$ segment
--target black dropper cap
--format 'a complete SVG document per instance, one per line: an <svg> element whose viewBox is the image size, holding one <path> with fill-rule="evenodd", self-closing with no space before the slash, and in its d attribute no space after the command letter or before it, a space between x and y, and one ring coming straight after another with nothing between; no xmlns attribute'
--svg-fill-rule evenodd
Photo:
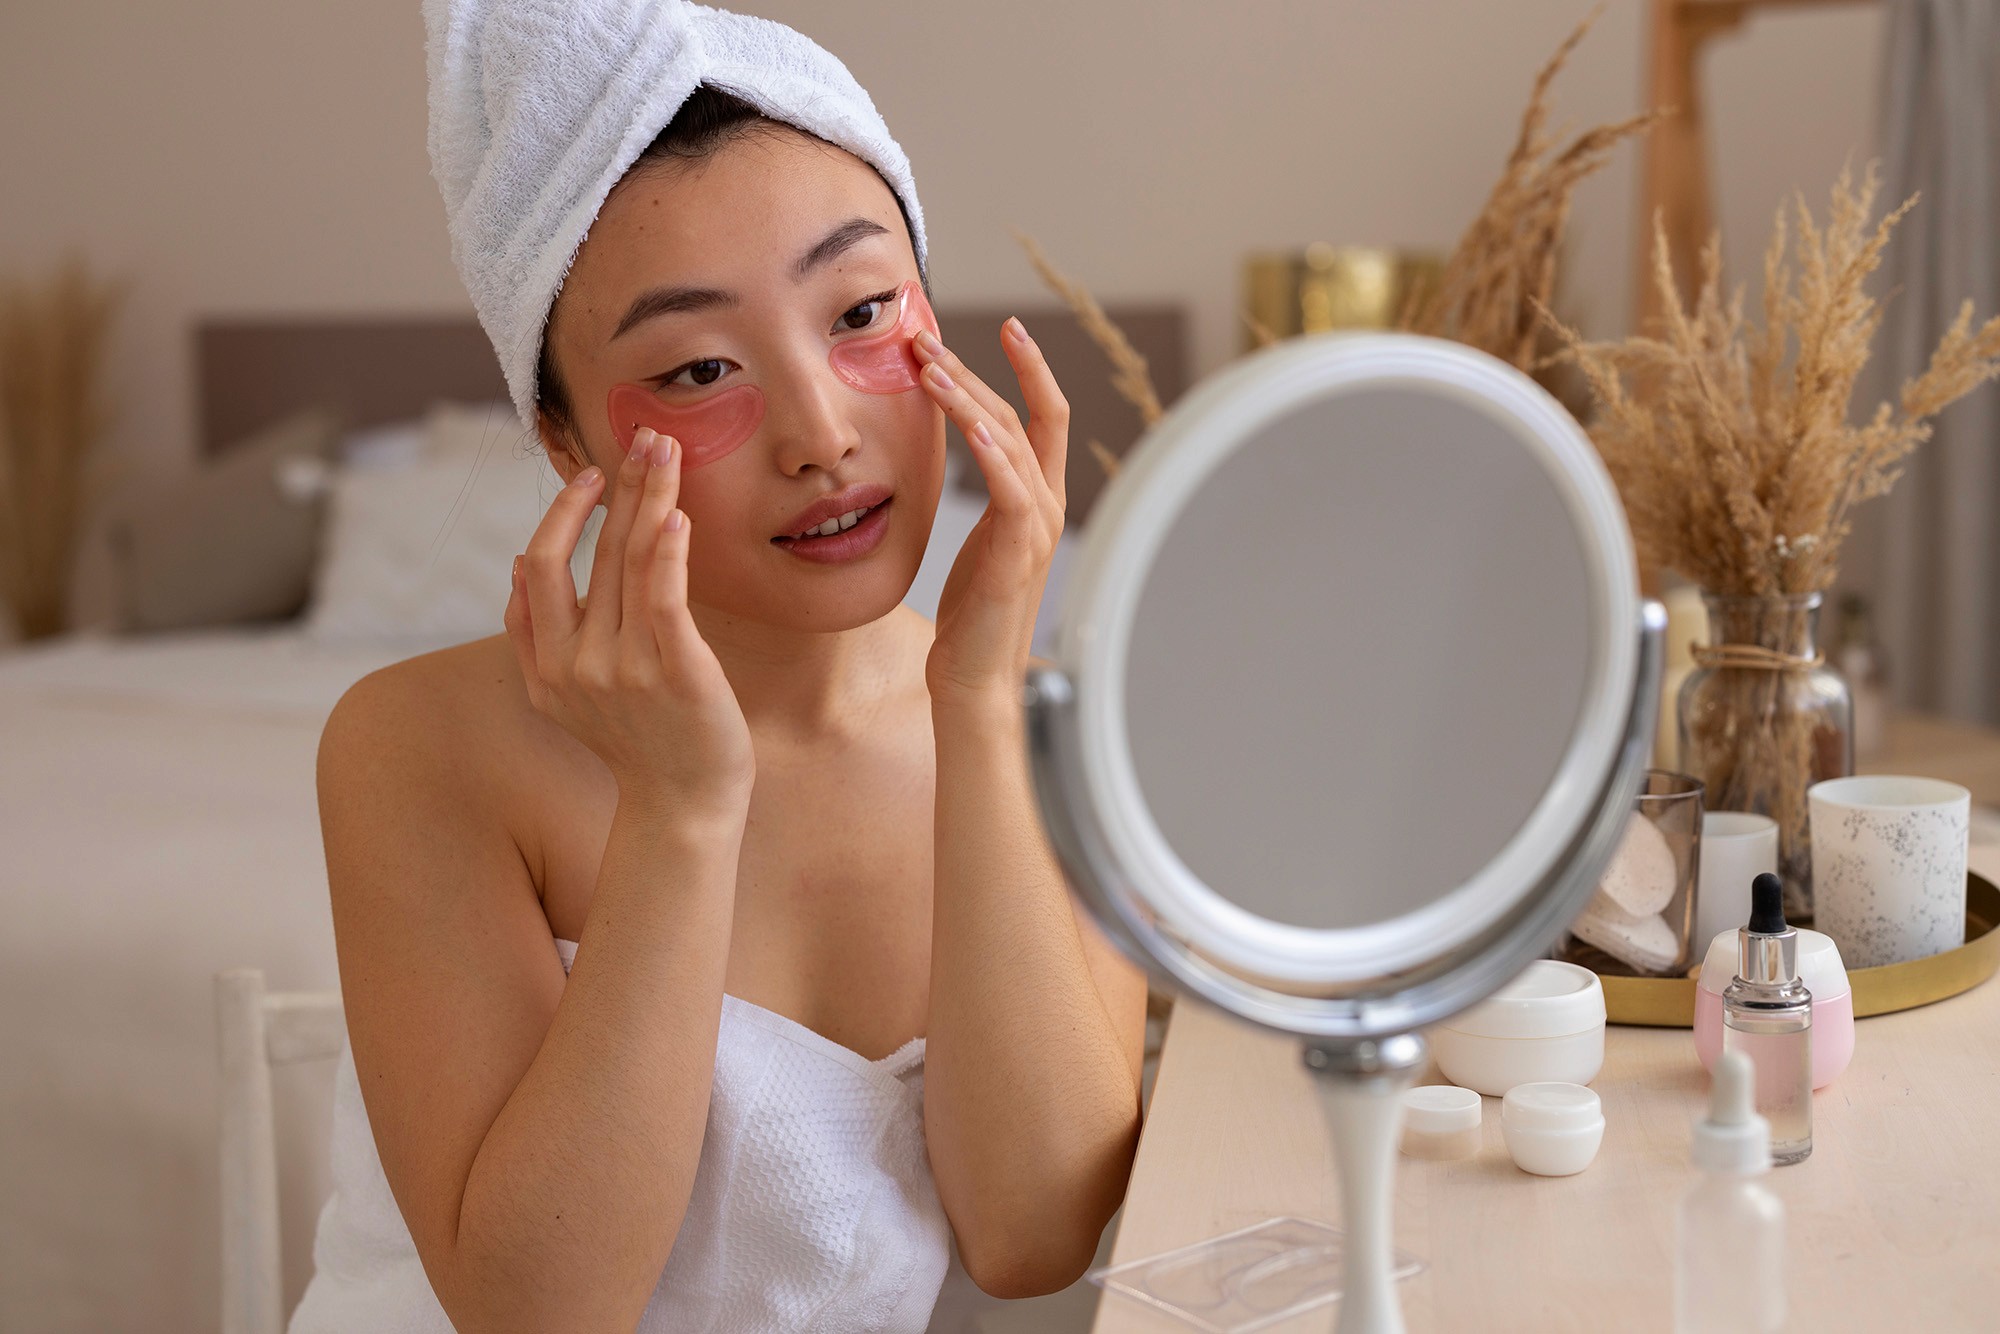
<svg viewBox="0 0 2000 1334"><path fill-rule="evenodd" d="M1760 873L1752 882L1752 910L1748 925L1748 931L1758 934L1778 934L1787 930L1782 904L1783 886L1778 876L1770 873Z"/></svg>

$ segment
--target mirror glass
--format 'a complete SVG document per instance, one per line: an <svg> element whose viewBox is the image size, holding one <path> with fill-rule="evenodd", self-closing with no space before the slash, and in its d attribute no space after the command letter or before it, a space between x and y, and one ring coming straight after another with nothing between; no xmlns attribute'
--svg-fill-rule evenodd
<svg viewBox="0 0 2000 1334"><path fill-rule="evenodd" d="M1250 913L1276 923L1328 931L1380 923L1435 903L1470 881L1521 831L1554 779L1582 710L1593 626L1586 553L1546 463L1486 407L1423 386L1361 389L1305 403L1263 426L1215 463L1155 549L1136 601L1126 665L1125 723L1137 788L1163 842L1194 878Z"/></svg>

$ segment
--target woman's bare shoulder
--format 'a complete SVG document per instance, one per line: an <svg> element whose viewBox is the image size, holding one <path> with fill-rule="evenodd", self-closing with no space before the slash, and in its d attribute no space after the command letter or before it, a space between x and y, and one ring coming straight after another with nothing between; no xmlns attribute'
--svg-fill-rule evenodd
<svg viewBox="0 0 2000 1334"><path fill-rule="evenodd" d="M462 746L470 741L480 750L520 731L537 716L530 704L511 647L504 634L471 641L411 657L374 670L356 681L341 697L327 723L328 733L344 728L364 734L356 740L403 747Z"/></svg>
<svg viewBox="0 0 2000 1334"><path fill-rule="evenodd" d="M321 736L317 773L323 826L339 825L353 836L379 840L389 825L429 847L452 845L463 862L480 864L485 880L516 867L550 919L567 923L573 901L586 902L617 794L600 760L530 702L511 645L503 633L387 665L356 682L338 702ZM328 820L336 809L363 813L343 821Z"/></svg>
<svg viewBox="0 0 2000 1334"><path fill-rule="evenodd" d="M332 769L376 775L391 765L453 800L500 818L521 842L532 842L532 830L519 826L536 805L523 786L538 778L543 790L575 790L594 757L530 704L511 644L504 633L419 655L377 669L348 687L329 717L320 741L320 779L324 785Z"/></svg>

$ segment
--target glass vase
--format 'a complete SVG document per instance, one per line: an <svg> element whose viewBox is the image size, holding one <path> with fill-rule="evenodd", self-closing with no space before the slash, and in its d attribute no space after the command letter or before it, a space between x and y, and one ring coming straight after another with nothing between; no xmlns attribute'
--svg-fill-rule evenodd
<svg viewBox="0 0 2000 1334"><path fill-rule="evenodd" d="M1779 873L1785 885L1785 910L1789 921L1810 915L1812 908L1811 848L1806 791L1814 782L1851 775L1853 765L1852 698L1839 673L1824 665L1818 645L1819 593L1765 596L1720 595L1703 591L1710 629L1708 644L1696 648L1697 665L1682 684L1677 704L1678 769L1703 781L1708 810L1755 812L1776 820L1779 834Z"/></svg>

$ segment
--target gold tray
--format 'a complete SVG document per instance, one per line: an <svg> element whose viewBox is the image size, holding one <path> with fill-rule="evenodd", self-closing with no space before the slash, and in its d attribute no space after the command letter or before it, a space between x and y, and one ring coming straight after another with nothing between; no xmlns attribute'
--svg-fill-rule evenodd
<svg viewBox="0 0 2000 1334"><path fill-rule="evenodd" d="M1968 873L1965 943L1935 955L1902 963L1849 970L1855 1017L1860 1018L1915 1008L1965 992L2000 970L2000 887L1977 873ZM1689 1028L1693 1026L1698 969L1688 978L1643 978L1600 974L1610 1024Z"/></svg>

